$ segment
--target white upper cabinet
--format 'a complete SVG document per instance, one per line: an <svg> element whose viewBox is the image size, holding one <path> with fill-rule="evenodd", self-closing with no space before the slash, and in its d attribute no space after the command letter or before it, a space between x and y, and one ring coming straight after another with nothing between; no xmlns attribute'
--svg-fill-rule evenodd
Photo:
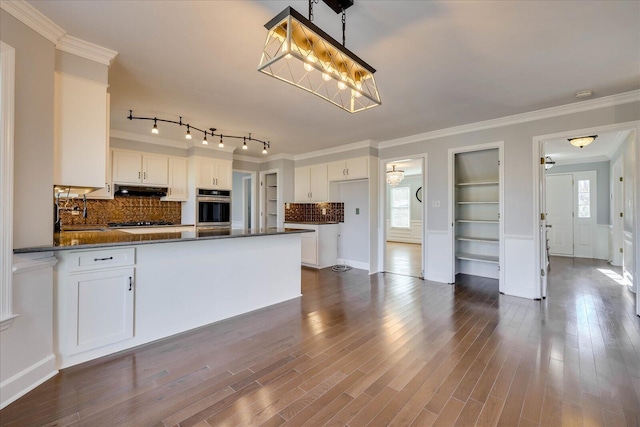
<svg viewBox="0 0 640 427"><path fill-rule="evenodd" d="M220 189L231 190L232 186L232 161L227 160L199 157L195 161L196 167L196 188L209 189Z"/></svg>
<svg viewBox="0 0 640 427"><path fill-rule="evenodd" d="M168 175L169 182L168 195L161 200L174 201L186 201L188 189L187 185L187 158L171 157L169 159L169 177Z"/></svg>
<svg viewBox="0 0 640 427"><path fill-rule="evenodd" d="M326 164L317 165L295 168L294 177L294 194L296 202L319 202L328 200L328 189L327 168Z"/></svg>
<svg viewBox="0 0 640 427"><path fill-rule="evenodd" d="M368 170L369 161L368 157L361 157L357 158L354 158L342 161L333 162L328 164L328 181L338 181L360 179L368 178L369 175Z"/></svg>
<svg viewBox="0 0 640 427"><path fill-rule="evenodd" d="M169 157L164 155L121 150L113 150L112 167L112 178L114 183L123 184L131 184L135 185L140 184L152 186L153 185L168 186Z"/></svg>
<svg viewBox="0 0 640 427"><path fill-rule="evenodd" d="M107 134L107 85L65 73L55 72L54 99L54 175L53 184L61 186L90 187L101 188L105 186L108 141Z"/></svg>

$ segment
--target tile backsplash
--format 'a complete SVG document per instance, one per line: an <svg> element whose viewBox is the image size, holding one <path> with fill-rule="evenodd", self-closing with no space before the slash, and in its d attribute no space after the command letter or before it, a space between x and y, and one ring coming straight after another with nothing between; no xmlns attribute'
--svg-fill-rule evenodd
<svg viewBox="0 0 640 427"><path fill-rule="evenodd" d="M324 202L322 203L289 203L289 208L287 209L285 204L285 222L344 222L344 203L340 202ZM324 215L322 212L324 208L326 210Z"/></svg>
<svg viewBox="0 0 640 427"><path fill-rule="evenodd" d="M165 221L177 224L181 223L181 202L162 201L158 198L129 196L123 197L116 196L111 200L87 200L87 218L82 218L83 199L70 199L67 203L64 199L60 200L60 207L72 208L77 207L80 215L73 215L71 211L65 210L60 212L63 227L73 225L104 225L114 222L157 221Z"/></svg>

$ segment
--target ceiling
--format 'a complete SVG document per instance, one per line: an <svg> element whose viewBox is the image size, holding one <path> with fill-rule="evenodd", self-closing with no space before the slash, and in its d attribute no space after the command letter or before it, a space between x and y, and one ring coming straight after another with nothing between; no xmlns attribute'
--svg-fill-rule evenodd
<svg viewBox="0 0 640 427"><path fill-rule="evenodd" d="M595 98L640 89L640 1L441 1L357 1L347 12L347 47L379 71L375 74L383 105L352 115L313 95L256 71L267 32L263 25L288 5L307 15L308 1L112 1L28 1L34 6L71 35L119 52L110 67L111 128L150 136L150 122L126 120L129 108L137 115L182 120L202 129L216 127L224 133L244 134L252 131L254 137L272 141L271 154L300 154L365 140L381 141L576 102L574 92L591 88ZM340 17L321 2L314 9L314 23L337 39L341 39ZM184 128L167 125L160 127L161 137L184 141ZM261 146L256 145L242 154L260 156Z"/></svg>
<svg viewBox="0 0 640 427"><path fill-rule="evenodd" d="M544 150L545 156L550 156L558 165L567 164L596 162L610 160L622 143L627 137L630 132L630 130L622 131L599 132L597 138L590 144L582 148L576 147L570 144L567 138L545 141L544 146ZM586 135L574 135L577 137Z"/></svg>

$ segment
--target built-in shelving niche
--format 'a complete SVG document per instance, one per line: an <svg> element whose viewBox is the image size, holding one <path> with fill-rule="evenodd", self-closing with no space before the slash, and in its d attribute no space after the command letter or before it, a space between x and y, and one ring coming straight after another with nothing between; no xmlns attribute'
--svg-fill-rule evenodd
<svg viewBox="0 0 640 427"><path fill-rule="evenodd" d="M499 150L497 148L477 151L454 153L454 173L455 195L454 220L455 244L455 274L461 273L498 279L499 275L500 253L500 181Z"/></svg>
<svg viewBox="0 0 640 427"><path fill-rule="evenodd" d="M275 228L278 224L278 197L277 172L272 173L267 173L264 180L265 186L264 193L265 191L265 214L266 212L265 225L266 228Z"/></svg>

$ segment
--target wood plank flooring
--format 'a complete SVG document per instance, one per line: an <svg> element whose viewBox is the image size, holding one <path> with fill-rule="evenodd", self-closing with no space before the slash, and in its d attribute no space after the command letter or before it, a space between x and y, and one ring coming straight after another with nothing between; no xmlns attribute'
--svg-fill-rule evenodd
<svg viewBox="0 0 640 427"><path fill-rule="evenodd" d="M395 242L385 242L385 272L406 275L416 277L421 277L422 265L421 257L422 255L422 245L418 244Z"/></svg>
<svg viewBox="0 0 640 427"><path fill-rule="evenodd" d="M553 258L548 300L532 301L498 294L495 280L460 275L455 287L392 274L369 275L358 269L343 273L302 269L304 297L139 348L69 368L1 411L0 424L4 426L322 426L575 426L639 426L640 417L640 319L635 315L632 294L612 279L620 271L599 261Z"/></svg>

